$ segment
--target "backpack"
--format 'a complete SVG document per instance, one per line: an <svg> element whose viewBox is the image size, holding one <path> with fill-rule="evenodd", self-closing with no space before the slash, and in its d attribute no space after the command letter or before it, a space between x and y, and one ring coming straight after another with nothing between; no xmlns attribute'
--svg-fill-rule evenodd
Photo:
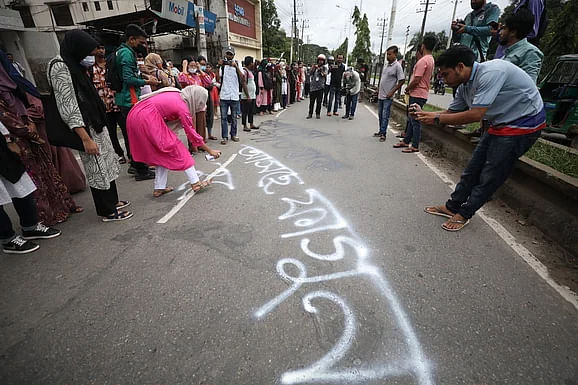
<svg viewBox="0 0 578 385"><path fill-rule="evenodd" d="M271 74L268 72L264 71L263 74L263 83L264 87L266 90L270 90L273 89L273 80Z"/></svg>
<svg viewBox="0 0 578 385"><path fill-rule="evenodd" d="M113 53L109 54L106 60L106 82L109 88L114 91L118 92L122 90L123 83L116 62L118 49L113 52Z"/></svg>

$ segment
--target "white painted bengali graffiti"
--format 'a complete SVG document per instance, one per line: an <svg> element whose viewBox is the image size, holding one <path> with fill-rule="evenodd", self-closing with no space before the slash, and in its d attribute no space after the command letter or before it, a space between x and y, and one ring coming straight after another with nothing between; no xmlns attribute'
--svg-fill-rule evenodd
<svg viewBox="0 0 578 385"><path fill-rule="evenodd" d="M430 366L423 353L410 321L387 280L379 268L370 262L369 251L362 240L354 231L332 203L315 189L306 189L307 199L299 199L284 197L280 199L289 205L289 209L277 218L281 221L290 220L296 230L281 234L282 239L300 238L299 245L304 254L312 259L329 262L343 260L353 262L355 269L309 277L304 263L294 258L283 258L277 262L276 270L281 279L289 283L289 287L257 309L253 315L261 320L306 285L359 276L369 280L387 301L398 327L402 332L411 356L409 360L393 360L368 368L336 368L336 366L347 354L355 337L356 319L353 312L341 297L328 291L313 291L306 294L303 298L304 309L315 316L318 311L311 301L317 298L329 300L340 306L344 314L344 331L334 347L317 362L303 369L290 371L283 374L280 381L285 384L312 383L316 382L335 383L360 383L371 380L412 375L416 378L419 385L434 385ZM258 185L268 196L275 193L269 189L273 184L288 186L296 181L298 185L304 184L298 174L263 151L250 146L245 146L238 153L245 158L245 164L252 164L259 169L258 174L267 174L259 180ZM322 253L313 249L313 234L330 233L337 232L331 239L334 250L328 253ZM264 183L264 178L279 172L287 178L276 181L281 183ZM290 275L286 268L289 264L298 270L297 276ZM354 252L349 254L348 248Z"/></svg>

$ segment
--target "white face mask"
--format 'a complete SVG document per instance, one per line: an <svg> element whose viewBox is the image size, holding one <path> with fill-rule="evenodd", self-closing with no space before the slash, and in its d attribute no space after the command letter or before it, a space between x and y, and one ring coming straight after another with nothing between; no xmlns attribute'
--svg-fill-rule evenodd
<svg viewBox="0 0 578 385"><path fill-rule="evenodd" d="M138 66L143 65L144 65L144 61L137 61L137 65L140 65Z"/></svg>
<svg viewBox="0 0 578 385"><path fill-rule="evenodd" d="M94 65L95 63L95 56L86 56L85 58L81 60L80 64L85 67L90 67Z"/></svg>

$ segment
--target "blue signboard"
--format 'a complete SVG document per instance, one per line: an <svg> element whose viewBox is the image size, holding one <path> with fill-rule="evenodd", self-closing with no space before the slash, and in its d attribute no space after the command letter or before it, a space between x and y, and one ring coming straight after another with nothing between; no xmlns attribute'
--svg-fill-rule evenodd
<svg viewBox="0 0 578 385"><path fill-rule="evenodd" d="M208 33L214 33L215 31L216 26L217 16L216 14L205 10L204 12L204 16L205 32Z"/></svg>
<svg viewBox="0 0 578 385"><path fill-rule="evenodd" d="M196 27L197 23L196 22L195 12L194 3L193 3L189 1L188 6L186 18L186 25L192 27Z"/></svg>

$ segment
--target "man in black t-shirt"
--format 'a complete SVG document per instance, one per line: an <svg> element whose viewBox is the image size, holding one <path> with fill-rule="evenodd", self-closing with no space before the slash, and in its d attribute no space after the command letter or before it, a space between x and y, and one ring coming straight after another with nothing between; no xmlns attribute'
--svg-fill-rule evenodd
<svg viewBox="0 0 578 385"><path fill-rule="evenodd" d="M331 81L328 100L327 109L327 116L331 116L332 107L333 109L333 115L338 116L337 110L339 106L340 94L342 78L345 71L345 65L343 64L344 56L342 55L338 55L335 64L331 65L329 70L331 74Z"/></svg>

